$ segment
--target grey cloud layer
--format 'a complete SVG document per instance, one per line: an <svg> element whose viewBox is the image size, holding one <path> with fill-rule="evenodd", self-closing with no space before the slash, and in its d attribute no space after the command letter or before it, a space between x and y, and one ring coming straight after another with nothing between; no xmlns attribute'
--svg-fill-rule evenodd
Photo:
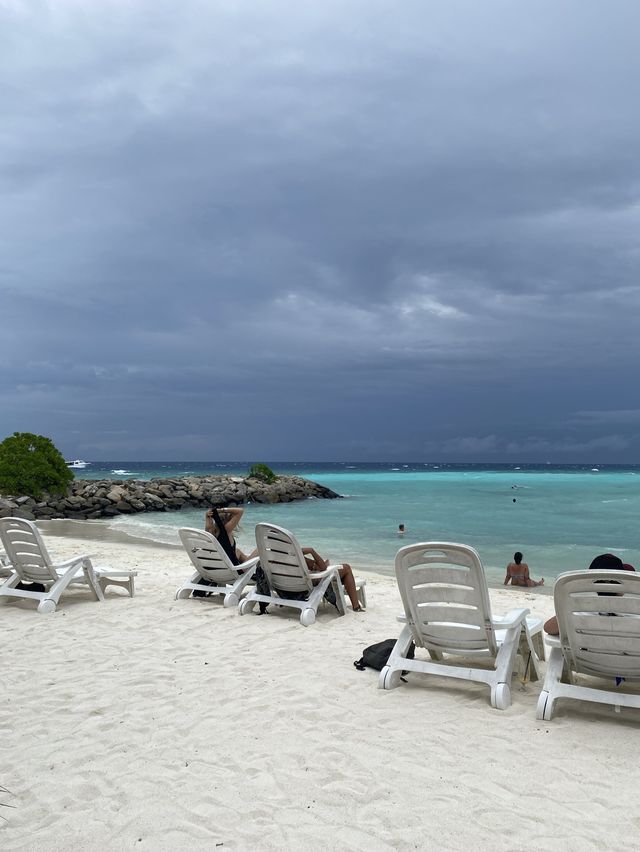
<svg viewBox="0 0 640 852"><path fill-rule="evenodd" d="M633 90L640 71L635 39L640 11L625 1L608 10L545 2L524 10L510 3L329 2L324 4L262 3L143 3L62 1L6 5L0 11L0 73L4 82L0 142L0 272L5 357L0 365L0 432L27 429L51 434L73 456L224 458L484 458L640 460L640 428L635 417L612 416L638 407L634 373L638 362L640 129Z"/></svg>

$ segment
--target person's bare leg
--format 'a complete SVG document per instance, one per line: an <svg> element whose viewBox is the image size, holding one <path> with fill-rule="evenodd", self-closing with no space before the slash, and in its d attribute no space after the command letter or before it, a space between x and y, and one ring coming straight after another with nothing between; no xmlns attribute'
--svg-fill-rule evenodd
<svg viewBox="0 0 640 852"><path fill-rule="evenodd" d="M343 564L339 571L339 575L352 605L352 608L356 611L360 610L361 606L358 597L354 578L350 564Z"/></svg>
<svg viewBox="0 0 640 852"><path fill-rule="evenodd" d="M548 619L545 623L543 627L544 630L547 634L556 636L559 635L559 626L557 621L557 617L555 615Z"/></svg>

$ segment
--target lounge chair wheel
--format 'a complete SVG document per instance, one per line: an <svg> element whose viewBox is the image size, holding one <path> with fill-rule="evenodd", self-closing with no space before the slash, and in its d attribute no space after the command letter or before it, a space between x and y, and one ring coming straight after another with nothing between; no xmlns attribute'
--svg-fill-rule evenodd
<svg viewBox="0 0 640 852"><path fill-rule="evenodd" d="M244 615L250 613L254 608L255 602L247 599L243 599L239 604L238 611L240 615Z"/></svg>
<svg viewBox="0 0 640 852"><path fill-rule="evenodd" d="M239 603L239 599L237 595L233 593L230 593L224 596L223 604L225 608L237 607Z"/></svg>
<svg viewBox="0 0 640 852"><path fill-rule="evenodd" d="M308 607L301 612L300 619L300 623L304 626L310 626L314 624L316 619L316 614L312 608Z"/></svg>
<svg viewBox="0 0 640 852"><path fill-rule="evenodd" d="M49 614L54 613L56 609L56 602L50 599L44 599L38 606L38 612L42 614Z"/></svg>
<svg viewBox="0 0 640 852"><path fill-rule="evenodd" d="M387 665L380 671L378 687L387 690L393 689L399 686L401 677L401 671L397 670L393 670Z"/></svg>
<svg viewBox="0 0 640 852"><path fill-rule="evenodd" d="M491 705L495 708L501 710L507 710L511 703L510 687L505 683L500 683L495 687L491 689Z"/></svg>
<svg viewBox="0 0 640 852"><path fill-rule="evenodd" d="M536 710L536 718L539 720L544 720L548 721L551 720L552 714L552 704L549 700L549 694L546 690L542 690L539 697Z"/></svg>
<svg viewBox="0 0 640 852"><path fill-rule="evenodd" d="M175 594L175 598L176 600L181 599L188 599L191 593L189 589L179 588Z"/></svg>

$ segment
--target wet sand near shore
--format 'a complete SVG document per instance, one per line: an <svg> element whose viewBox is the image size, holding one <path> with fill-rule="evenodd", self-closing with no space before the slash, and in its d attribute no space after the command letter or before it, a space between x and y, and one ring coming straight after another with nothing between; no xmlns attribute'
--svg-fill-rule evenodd
<svg viewBox="0 0 640 852"><path fill-rule="evenodd" d="M154 549L159 548L165 550L182 550L181 546L131 535L108 526L108 522L102 521L93 521L66 519L56 519L48 521L37 521L38 528L47 536L126 544L133 544Z"/></svg>

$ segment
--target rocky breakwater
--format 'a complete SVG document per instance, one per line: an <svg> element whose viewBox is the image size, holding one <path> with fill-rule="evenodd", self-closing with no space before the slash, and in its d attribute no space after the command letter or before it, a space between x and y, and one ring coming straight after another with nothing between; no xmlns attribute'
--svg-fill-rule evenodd
<svg viewBox="0 0 640 852"><path fill-rule="evenodd" d="M279 476L275 482L268 484L256 477L219 476L191 476L167 479L158 478L146 481L76 480L64 496L45 495L39 500L29 496L0 498L0 517L19 517L31 520L46 520L58 518L83 519L95 519L151 511L167 511L193 507L204 508L236 505L252 502L272 504L311 498L339 498L338 494L323 486L298 476Z"/></svg>

